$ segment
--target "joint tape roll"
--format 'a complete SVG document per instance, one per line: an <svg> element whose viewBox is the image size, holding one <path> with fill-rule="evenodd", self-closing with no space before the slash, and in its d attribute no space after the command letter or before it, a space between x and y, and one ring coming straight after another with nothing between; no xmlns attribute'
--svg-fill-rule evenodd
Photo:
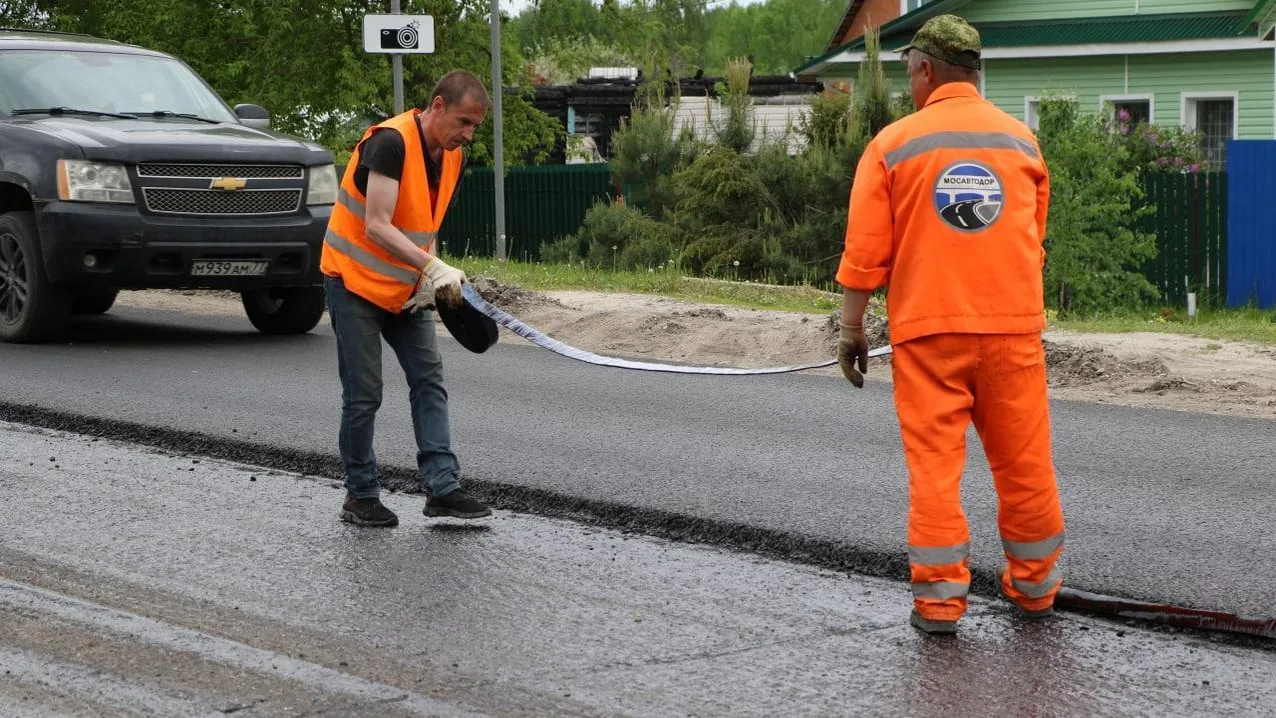
<svg viewBox="0 0 1276 718"><path fill-rule="evenodd" d="M463 296L470 308L499 325L503 326L540 347L569 358L596 365L635 370L671 373L713 375L761 375L790 373L837 365L836 359L806 364L764 368L751 368L692 366L628 360L600 355L573 347L548 336L489 303L468 282L463 285ZM891 353L891 346L885 346L870 350L869 357L877 357Z"/></svg>

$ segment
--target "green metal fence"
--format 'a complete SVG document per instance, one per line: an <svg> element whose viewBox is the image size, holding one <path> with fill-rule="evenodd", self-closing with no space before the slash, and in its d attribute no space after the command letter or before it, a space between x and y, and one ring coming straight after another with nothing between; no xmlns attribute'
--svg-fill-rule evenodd
<svg viewBox="0 0 1276 718"><path fill-rule="evenodd" d="M512 168L506 171L505 186L506 248L508 258L524 261L537 261L541 246L578 231L589 207L614 195L610 168L605 164L583 164ZM489 168L473 168L468 170L460 193L448 211L440 231L443 253L454 256L496 256L494 171Z"/></svg>
<svg viewBox="0 0 1276 718"><path fill-rule="evenodd" d="M1220 305L1226 300L1227 224L1227 176L1225 172L1186 174L1166 172L1144 176L1145 203L1153 205L1156 211L1144 219L1143 230L1157 234L1158 255L1140 270L1160 290L1162 303L1183 306L1188 292L1197 293L1200 303ZM538 261L541 246L578 231L588 209L596 203L615 196L618 191L607 164L585 164L510 168L505 180L507 256L524 261ZM447 214L441 232L444 253L455 256L494 256L496 251L493 170L479 167L467 171L462 190Z"/></svg>
<svg viewBox="0 0 1276 718"><path fill-rule="evenodd" d="M1146 175L1143 184L1146 194L1143 201L1154 206L1156 211L1144 219L1146 231L1156 233L1158 256L1143 267L1142 272L1161 292L1161 302L1181 306L1186 304L1188 292L1196 293L1200 303L1222 306L1226 301L1227 251L1227 175L1224 171L1192 174L1162 173Z"/></svg>

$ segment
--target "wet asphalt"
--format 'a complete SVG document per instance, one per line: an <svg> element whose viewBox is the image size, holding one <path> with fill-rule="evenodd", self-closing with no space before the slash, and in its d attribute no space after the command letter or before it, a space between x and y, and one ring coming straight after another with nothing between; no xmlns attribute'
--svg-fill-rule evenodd
<svg viewBox="0 0 1276 718"><path fill-rule="evenodd" d="M0 517L0 715L13 716L80 715L394 716L407 715L773 716L1006 714L1017 715L1269 715L1276 702L1276 652L1063 613L1042 622L1021 618L1002 602L975 598L958 637L928 637L907 626L906 584L843 574L711 547L693 546L509 511L475 522L423 518L419 495L386 495L402 522L394 529L362 529L337 521L341 492L324 479L0 422Z"/></svg>
<svg viewBox="0 0 1276 718"><path fill-rule="evenodd" d="M470 486L506 507L582 518L599 524L730 546L829 567L894 578L905 578L906 474L888 385L875 383L858 392L839 378L807 374L766 377L709 377L654 374L593 367L545 352L505 332L499 345L483 356L468 353L446 337L442 341L456 447ZM1266 618L1276 615L1276 539L1272 519L1276 490L1271 461L1276 429L1272 422L1058 401L1053 404L1055 448L1068 530L1063 566L1068 588ZM69 344L0 347L0 418L32 420L297 470L334 475L339 391L334 343L325 326L303 337L275 338L258 335L244 319L121 308L106 317L80 322ZM971 524L976 591L984 591L1001 562L989 468L972 430L964 502ZM378 421L378 452L391 486L411 487L414 448L401 372L387 349L385 399Z"/></svg>

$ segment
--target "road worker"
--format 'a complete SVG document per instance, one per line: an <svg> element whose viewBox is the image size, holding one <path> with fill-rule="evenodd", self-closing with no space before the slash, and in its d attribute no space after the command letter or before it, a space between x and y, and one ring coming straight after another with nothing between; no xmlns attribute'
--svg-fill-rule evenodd
<svg viewBox="0 0 1276 718"><path fill-rule="evenodd" d="M380 482L373 446L375 416L382 400L382 337L394 351L407 379L421 483L427 495L425 515L476 518L490 515L491 509L459 488L459 462L451 449L447 393L442 382L442 361L436 342L435 297L453 307L462 305L463 272L448 265L435 254L438 231L457 188L464 161L463 144L471 142L490 105L488 93L475 74L454 70L441 78L433 90L427 110L412 109L368 129L353 152L344 175L323 246L321 263L332 326L337 339L338 371L343 391L338 449L345 469L346 498L339 516L345 521L364 526L396 526L399 518L379 500Z"/></svg>
<svg viewBox="0 0 1276 718"><path fill-rule="evenodd" d="M1030 617L1049 616L1062 581L1057 562L1063 547L1064 524L1053 466L1043 344L1043 249L1050 189L1047 166L1032 131L978 94L981 46L979 33L961 18L945 14L927 21L902 51L917 112L886 127L867 146L853 179L844 251L836 278L845 291L838 356L844 375L855 387L863 387L868 348L862 320L871 293L885 285L893 356L894 395L909 476L908 554L914 603L909 623L928 633L953 633L966 609L970 578L968 529L959 494L968 424L973 420L990 465L999 502L999 529L1005 556L1000 578L1001 592Z"/></svg>

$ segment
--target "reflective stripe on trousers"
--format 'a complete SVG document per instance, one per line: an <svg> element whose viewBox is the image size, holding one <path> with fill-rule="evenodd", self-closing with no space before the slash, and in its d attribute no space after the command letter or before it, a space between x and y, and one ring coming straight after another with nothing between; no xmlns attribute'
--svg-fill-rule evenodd
<svg viewBox="0 0 1276 718"><path fill-rule="evenodd" d="M1064 543L1065 533L1061 532L1053 536L1036 542L1018 542L1002 539L1003 547L1008 556L1026 561L1047 559L1062 547Z"/></svg>
<svg viewBox="0 0 1276 718"><path fill-rule="evenodd" d="M1045 580L1035 583L1030 583L1011 577L1011 586L1029 599L1040 599L1048 597L1061 585L1063 577L1060 569L1056 566L1052 566Z"/></svg>
<svg viewBox="0 0 1276 718"><path fill-rule="evenodd" d="M929 566L942 566L960 563L969 557L969 541L959 545L948 547L924 547L909 545L908 550L910 564Z"/></svg>
<svg viewBox="0 0 1276 718"><path fill-rule="evenodd" d="M912 583L911 588L914 596L919 599L931 599L937 601L943 601L960 598L964 599L969 594L969 584L946 581L936 581L923 583Z"/></svg>

